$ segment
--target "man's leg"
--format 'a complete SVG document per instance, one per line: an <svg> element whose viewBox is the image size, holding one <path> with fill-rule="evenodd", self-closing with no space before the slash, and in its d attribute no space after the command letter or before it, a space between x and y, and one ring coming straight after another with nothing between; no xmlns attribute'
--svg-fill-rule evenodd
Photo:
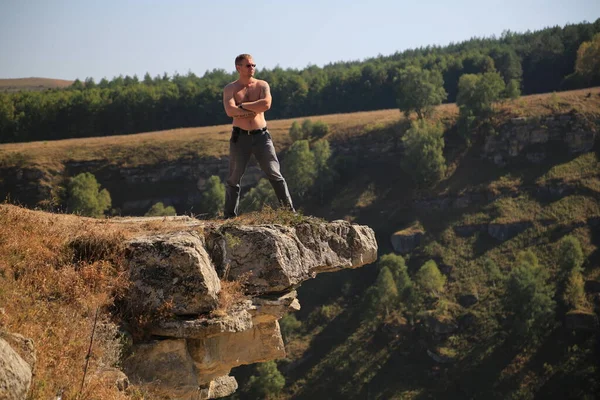
<svg viewBox="0 0 600 400"><path fill-rule="evenodd" d="M291 197L285 180L280 171L280 166L270 134L269 135L268 131L256 136L253 142L253 151L258 162L261 168L266 174L274 190L280 204L284 207L295 212Z"/></svg>
<svg viewBox="0 0 600 400"><path fill-rule="evenodd" d="M236 140L230 140L229 165L229 170L228 177L225 184L226 188L226 194L224 210L224 218L230 218L238 215L238 209L240 193L240 183L247 166L252 150L252 139L247 135L239 135Z"/></svg>

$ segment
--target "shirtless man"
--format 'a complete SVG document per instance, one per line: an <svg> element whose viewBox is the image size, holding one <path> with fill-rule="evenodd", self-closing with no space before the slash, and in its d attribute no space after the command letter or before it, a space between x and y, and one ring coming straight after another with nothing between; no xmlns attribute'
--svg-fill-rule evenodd
<svg viewBox="0 0 600 400"><path fill-rule="evenodd" d="M254 78L256 65L251 55L247 54L242 54L235 58L236 69L239 74L238 80L229 84L224 88L223 97L223 103L227 115L233 118L233 127L230 142L229 173L226 182L226 197L224 211L225 218L237 217L240 194L240 183L251 155L254 154L261 168L266 174L280 203L284 207L294 211L291 198L285 180L280 171L280 166L271 137L267 129L264 112L270 109L272 100L268 82Z"/></svg>

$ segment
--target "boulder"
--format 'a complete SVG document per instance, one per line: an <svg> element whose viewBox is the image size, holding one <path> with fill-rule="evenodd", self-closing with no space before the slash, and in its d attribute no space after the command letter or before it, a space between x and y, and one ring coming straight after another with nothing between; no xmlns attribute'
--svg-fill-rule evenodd
<svg viewBox="0 0 600 400"><path fill-rule="evenodd" d="M529 228L529 227L533 226L533 223L529 221L519 221L521 222L505 223L490 223L488 226L488 234L492 237L498 240L503 241L508 240Z"/></svg>
<svg viewBox="0 0 600 400"><path fill-rule="evenodd" d="M426 317L425 322L427 326L430 330L436 334L448 334L453 333L459 328L456 324L452 319L445 317L441 317L436 315L430 312Z"/></svg>
<svg viewBox="0 0 600 400"><path fill-rule="evenodd" d="M132 285L128 295L127 300L132 308L141 312L149 313L158 311L167 303L171 304L169 311L177 315L201 314L215 309L218 303L217 295L221 288L219 279L209 256L204 247L203 238L193 232L177 232L170 234L138 238L128 242L127 255Z"/></svg>
<svg viewBox="0 0 600 400"><path fill-rule="evenodd" d="M214 245L218 249L226 248L221 262L227 266L216 266L220 270L224 270L229 280L244 280L247 293L258 295L288 291L303 281L313 278L317 273L338 271L345 268L356 268L374 262L377 257L377 245L373 230L365 226L351 224L345 221L336 221L328 223L305 223L292 227L280 225L245 226L223 226L220 231L225 242L224 246Z"/></svg>
<svg viewBox="0 0 600 400"><path fill-rule="evenodd" d="M402 254L407 254L411 252L420 245L423 236L425 232L420 227L413 227L395 232L391 237L391 243L393 248L395 252Z"/></svg>
<svg viewBox="0 0 600 400"><path fill-rule="evenodd" d="M33 351L29 351L30 344L32 349L32 341L20 335L12 334L5 332L1 332L0 337L0 399L5 400L21 400L26 398L32 381L33 373L33 365L35 365L35 356Z"/></svg>
<svg viewBox="0 0 600 400"><path fill-rule="evenodd" d="M565 322L567 329L581 331L598 331L599 327L599 323L597 315L591 312L578 310L567 312Z"/></svg>

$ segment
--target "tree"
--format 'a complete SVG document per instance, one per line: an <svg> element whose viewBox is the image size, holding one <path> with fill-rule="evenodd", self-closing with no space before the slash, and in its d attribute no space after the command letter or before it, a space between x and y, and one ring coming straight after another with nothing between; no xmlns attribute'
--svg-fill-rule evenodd
<svg viewBox="0 0 600 400"><path fill-rule="evenodd" d="M321 121L316 121L312 126L306 137L309 138L322 138L327 135L328 132L329 134L329 127L325 122Z"/></svg>
<svg viewBox="0 0 600 400"><path fill-rule="evenodd" d="M250 377L244 391L249 395L256 399L272 399L278 396L285 385L285 379L278 369L275 361L268 361L258 365L256 369L257 374Z"/></svg>
<svg viewBox="0 0 600 400"><path fill-rule="evenodd" d="M174 207L172 206L165 207L163 203L161 202L157 202L159 203L155 203L146 213L145 216L174 216L176 215L176 211Z"/></svg>
<svg viewBox="0 0 600 400"><path fill-rule="evenodd" d="M563 279L568 277L572 271L582 271L582 266L585 258L579 240L575 237L567 234L561 241L559 249L558 259Z"/></svg>
<svg viewBox="0 0 600 400"><path fill-rule="evenodd" d="M290 138L291 138L293 142L304 139L304 134L303 130L300 125L297 121L293 121L289 131Z"/></svg>
<svg viewBox="0 0 600 400"><path fill-rule="evenodd" d="M554 312L555 303L552 299L553 291L551 285L547 282L548 276L546 270L540 266L534 253L529 250L519 254L515 265L508 279L505 301L505 308L510 313L512 320L511 328L514 334L519 338L537 342L550 326Z"/></svg>
<svg viewBox="0 0 600 400"><path fill-rule="evenodd" d="M505 278L497 264L492 260L486 257L483 268L487 276L487 281L491 283L495 287L498 282L502 282Z"/></svg>
<svg viewBox="0 0 600 400"><path fill-rule="evenodd" d="M520 83L518 80L512 79L514 80L510 80L506 86L505 91L503 95L503 97L513 99L518 99L521 93L520 87Z"/></svg>
<svg viewBox="0 0 600 400"><path fill-rule="evenodd" d="M415 281L426 293L437 297L444 290L444 286L446 282L446 278L439 270L435 261L429 260L419 269L415 277Z"/></svg>
<svg viewBox="0 0 600 400"><path fill-rule="evenodd" d="M373 321L383 314L387 315L391 310L396 308L397 305L398 293L392 273L387 266L382 266L375 282L367 291L365 295L365 305L364 310L366 318Z"/></svg>
<svg viewBox="0 0 600 400"><path fill-rule="evenodd" d="M574 269L571 273L567 282L563 296L563 300L570 308L575 309L579 309L584 308L585 302L586 302L585 295L584 281L581 272Z"/></svg>
<svg viewBox="0 0 600 400"><path fill-rule="evenodd" d="M600 83L600 33L596 33L591 41L583 42L580 46L577 52L577 57L575 67L575 71L586 80L588 84L596 84Z"/></svg>
<svg viewBox="0 0 600 400"><path fill-rule="evenodd" d="M465 74L459 79L457 100L456 102L462 112L463 109L470 111L476 117L483 117L488 115L493 109L493 103L499 100L505 91L505 85L503 80L499 73L495 72L487 72L479 75L469 74Z"/></svg>
<svg viewBox="0 0 600 400"><path fill-rule="evenodd" d="M203 211L211 216L215 216L223 209L225 200L225 187L222 183L219 177L213 175L208 179L205 190L202 194L202 203Z"/></svg>
<svg viewBox="0 0 600 400"><path fill-rule="evenodd" d="M397 88L397 104L401 111L408 117L412 111L416 112L420 120L428 115L434 106L438 105L447 98L447 94L443 87L444 83L441 72L436 70L428 70L413 66L409 66L399 72Z"/></svg>
<svg viewBox="0 0 600 400"><path fill-rule="evenodd" d="M100 185L93 174L86 172L78 175L71 179L68 186L68 202L67 206L70 212L81 215L86 216L99 218L103 215L105 211L109 209L111 205L111 198L107 189L100 190Z"/></svg>
<svg viewBox="0 0 600 400"><path fill-rule="evenodd" d="M379 263L380 268L388 268L391 272L396 285L397 292L401 297L405 291L412 286L412 282L408 274L408 270L406 266L404 258L402 256L392 253L381 256Z"/></svg>
<svg viewBox="0 0 600 400"><path fill-rule="evenodd" d="M300 140L293 143L286 154L284 162L285 176L291 190L296 193L298 197L303 198L314 183L317 172L314 155L309 148L309 144L307 140Z"/></svg>
<svg viewBox="0 0 600 400"><path fill-rule="evenodd" d="M246 194L245 194L240 203L240 208L246 212L253 211L261 211L265 206L269 206L275 209L278 205L278 201L274 191L270 183L267 179L262 178L255 187L254 187Z"/></svg>
<svg viewBox="0 0 600 400"><path fill-rule="evenodd" d="M439 124L430 123L424 120L419 120L411 124L411 128L407 131L402 140L405 147L405 153L401 163L402 168L409 174L417 184L423 184L430 185L435 183L442 179L446 170L445 159L443 155L444 144L443 133L443 127Z"/></svg>
<svg viewBox="0 0 600 400"><path fill-rule="evenodd" d="M321 203L323 203L325 192L327 187L330 187L335 177L335 171L330 167L329 162L331 155L331 151L329 143L326 139L320 139L313 143L312 148L312 152L314 155L316 171L316 178L315 187Z"/></svg>

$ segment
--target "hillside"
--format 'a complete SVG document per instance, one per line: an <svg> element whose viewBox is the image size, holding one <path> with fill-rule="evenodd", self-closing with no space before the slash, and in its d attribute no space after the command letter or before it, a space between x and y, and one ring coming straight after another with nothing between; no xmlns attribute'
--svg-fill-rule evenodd
<svg viewBox="0 0 600 400"><path fill-rule="evenodd" d="M32 77L29 78L0 79L0 92L36 91L42 91L48 89L62 88L70 86L73 82L73 81L57 79Z"/></svg>
<svg viewBox="0 0 600 400"><path fill-rule="evenodd" d="M498 105L493 121L494 133L478 132L468 146L456 128L457 109L453 104L439 107L434 117L444 124L446 175L436 186L425 188L416 186L400 165L404 151L401 141L408 125L398 109L314 117L330 125L331 164L338 176L323 193L296 200L303 212L330 220L345 219L372 227L378 240L380 257L395 251L403 255L409 279L417 283L420 267L433 259L444 277L444 287L434 296L421 295L420 301L391 297L385 310L375 316L367 312L374 287L380 289L382 264L323 276L304 284L297 292L303 309L281 322L288 356L276 364L287 382L279 398L293 399L512 398L591 398L600 391L599 335L598 320L600 268L600 88L525 97ZM154 201L176 206L179 213L195 213L203 181L212 175L224 176L227 166L228 125L122 136L0 145L0 194L27 206L61 211L63 198L58 187L80 171L93 172L113 196L113 206L123 214L142 215ZM535 340L514 332L518 313L510 307L516 274L526 261L535 267L541 296L546 294L554 306L543 330ZM565 303L564 243L571 237L581 246L581 291L577 308ZM293 120L270 121L270 127L284 166L286 151L291 142L287 132ZM253 399L250 376L260 374L254 365L232 370L241 386L236 398ZM254 167L245 179L246 190L257 182L261 173ZM18 260L27 251L13 248L2 257ZM18 216L6 222L5 238L10 236L10 224L20 224ZM31 232L37 224L31 224L20 231ZM523 309L529 302L521 299Z"/></svg>

